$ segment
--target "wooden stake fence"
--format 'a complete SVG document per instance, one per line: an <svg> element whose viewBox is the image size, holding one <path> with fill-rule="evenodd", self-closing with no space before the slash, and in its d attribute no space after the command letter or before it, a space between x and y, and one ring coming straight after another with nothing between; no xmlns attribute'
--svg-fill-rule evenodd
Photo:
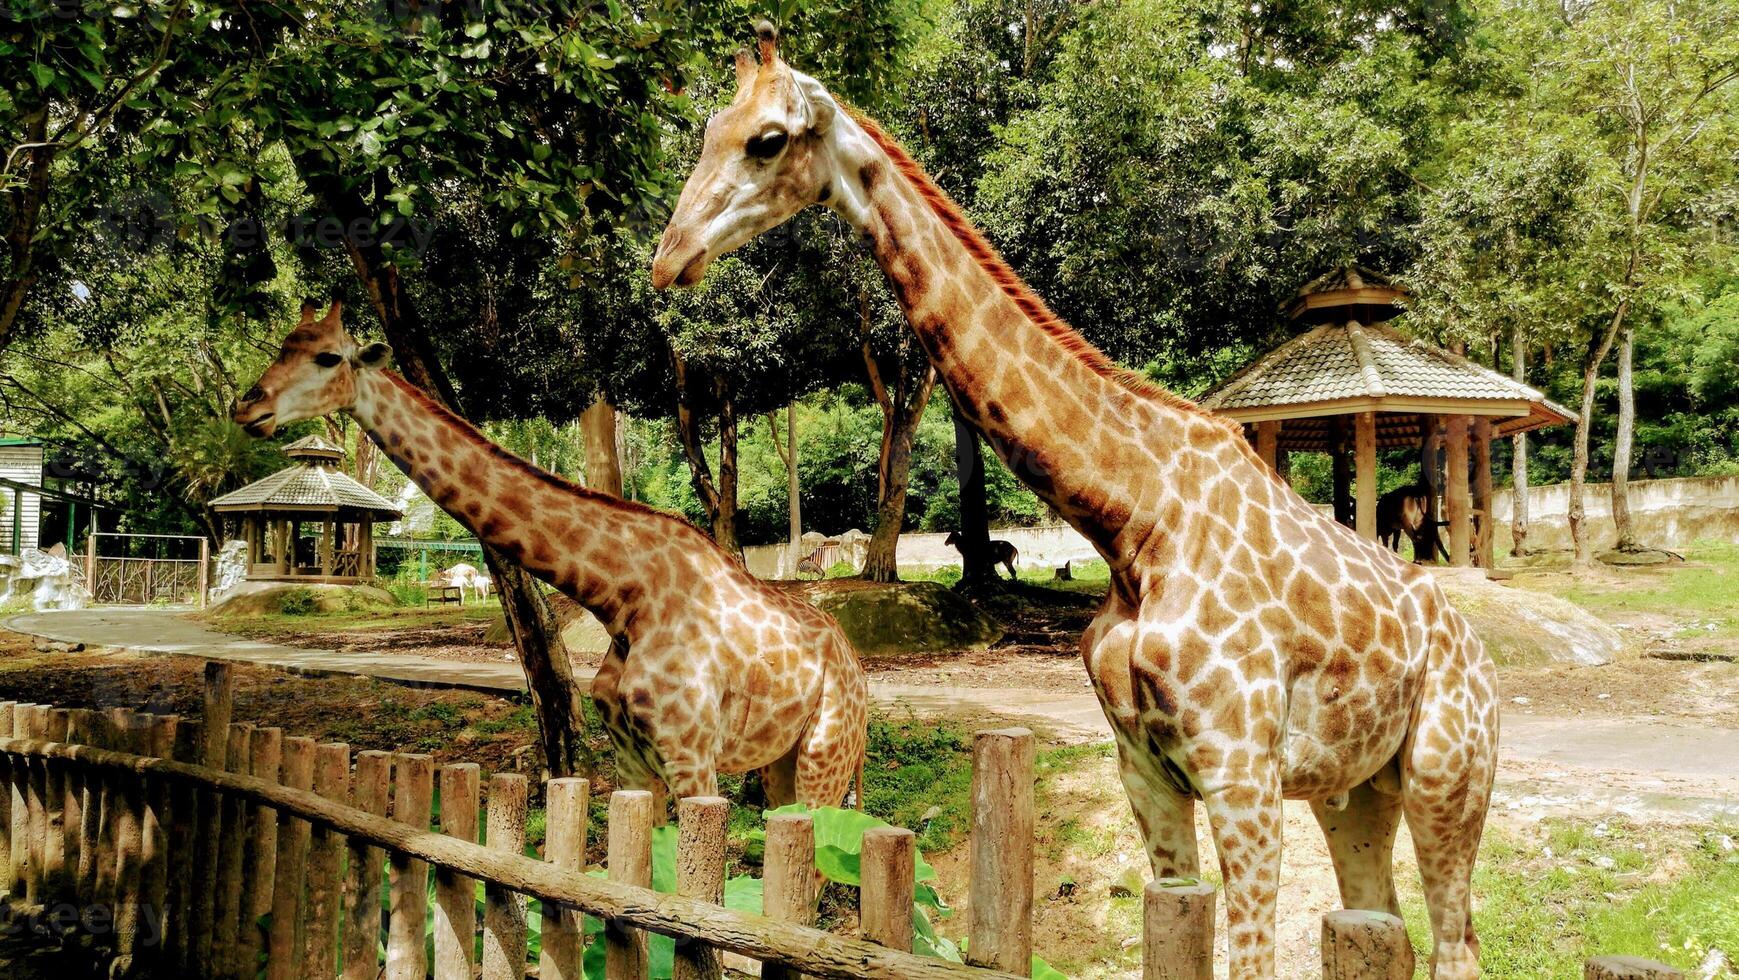
<svg viewBox="0 0 1739 980"><path fill-rule="evenodd" d="M583 780L551 780L545 791L549 831L545 861L523 855L528 783L523 774L496 774L490 781L480 844L479 770L464 764L442 768L440 829L430 829L435 770L428 756L361 752L230 721L230 673L208 669L208 695L201 720L0 702L0 885L13 908L67 933L82 928L114 955L113 976L380 978L474 980L473 950L482 939L482 980L523 980L528 973L526 901L535 897L544 909L540 978L580 980L585 914L602 919L608 978L646 979L648 933L674 938L678 980L717 980L727 953L760 961L767 980L811 977L922 980L1006 980L1025 975L1031 953L1033 740L1023 729L981 733L976 744L969 947L978 966L949 963L911 953L915 837L892 827L864 835L859 941L815 930L814 826L808 815L779 815L768 820L761 916L724 909L726 802L713 797L678 801L678 894L651 892L652 796L618 791L609 799L608 879L584 875L589 788ZM1212 976L1214 891L1196 883L1154 883L1145 892L1144 978L1194 980ZM1384 980L1412 976L1412 952L1400 921L1381 913L1344 911L1324 917L1324 980ZM1660 964L1620 957L1588 961L1586 980L1674 980L1683 974ZM434 872L434 962L425 962L425 897ZM484 884L485 912L476 915L475 883ZM384 886L391 900L385 929L379 917Z"/></svg>

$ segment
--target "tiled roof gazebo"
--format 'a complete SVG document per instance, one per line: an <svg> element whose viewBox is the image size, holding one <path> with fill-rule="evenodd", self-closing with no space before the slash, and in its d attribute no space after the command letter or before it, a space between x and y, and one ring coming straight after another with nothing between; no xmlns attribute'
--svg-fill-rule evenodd
<svg viewBox="0 0 1739 980"><path fill-rule="evenodd" d="M1434 345L1398 333L1384 322L1403 312L1407 291L1371 270L1347 265L1302 288L1286 309L1291 319L1315 326L1255 361L1202 398L1202 405L1247 425L1263 459L1279 469L1289 451L1327 452L1335 459L1336 517L1369 537L1377 537L1376 450L1417 447L1430 464L1423 469L1434 488L1443 490L1450 531L1451 563L1490 566L1490 529L1484 521L1474 542L1473 519L1490 511L1490 440L1572 420L1572 414L1536 390ZM1434 458L1440 444L1448 457L1441 473ZM1430 494L1430 519L1436 520L1436 494ZM1473 458L1470 499L1469 452Z"/></svg>
<svg viewBox="0 0 1739 980"><path fill-rule="evenodd" d="M402 509L351 478L336 466L345 458L343 450L315 434L291 443L281 450L296 463L211 502L215 512L240 515L242 538L248 542L248 579L351 583L373 577L375 565L372 523L400 518ZM304 539L301 532L303 523L319 523L319 537Z"/></svg>

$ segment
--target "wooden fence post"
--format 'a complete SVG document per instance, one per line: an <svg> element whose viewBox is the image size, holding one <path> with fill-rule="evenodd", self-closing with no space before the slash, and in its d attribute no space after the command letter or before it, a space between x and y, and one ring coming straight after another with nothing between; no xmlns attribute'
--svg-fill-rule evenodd
<svg viewBox="0 0 1739 980"><path fill-rule="evenodd" d="M811 925L815 914L814 877L815 848L812 816L804 813L774 814L766 820L766 842L763 865L763 914L772 919L804 925ZM762 980L796 980L801 975L782 965L767 963L761 969Z"/></svg>
<svg viewBox="0 0 1739 980"><path fill-rule="evenodd" d="M1402 920L1385 912L1344 909L1325 914L1322 924L1322 959L1324 980L1409 980L1413 977L1414 959L1410 941Z"/></svg>
<svg viewBox="0 0 1739 980"><path fill-rule="evenodd" d="M244 850L245 886L239 917L235 964L241 975L251 978L257 975L261 953L267 941L259 921L272 910L278 830L278 814L272 808L251 804L245 811L245 846ZM254 777L273 783L280 783L284 734L280 727L254 728L249 741L248 772Z"/></svg>
<svg viewBox="0 0 1739 980"><path fill-rule="evenodd" d="M44 899L49 903L69 898L71 883L68 873L66 841L66 811L65 804L68 767L56 760L45 764L45 824L43 884ZM68 713L66 709L52 706L45 712L41 737L48 741L65 743L67 739ZM76 870L76 850L72 856Z"/></svg>
<svg viewBox="0 0 1739 980"><path fill-rule="evenodd" d="M485 909L482 975L485 980L524 980L527 961L527 909L525 896L488 881L485 885ZM495 773L490 783L486 832L487 844L490 849L518 856L524 853L528 779L519 773Z"/></svg>
<svg viewBox="0 0 1739 980"><path fill-rule="evenodd" d="M725 833L729 812L729 801L716 796L684 798L678 802L679 840L677 851L678 895L722 906L725 868ZM722 976L722 964L718 950L703 944L677 940L673 972L673 980L715 980Z"/></svg>
<svg viewBox="0 0 1739 980"><path fill-rule="evenodd" d="M14 892L15 900L21 897L25 904L33 906L41 902L40 892L42 821L42 790L38 787L39 761L24 759L21 765L23 822L19 830L23 843L22 859L14 866L20 870ZM38 704L19 704L15 709L13 736L22 739L35 739L39 733L36 724Z"/></svg>
<svg viewBox="0 0 1739 980"><path fill-rule="evenodd" d="M144 840L144 788L139 777L131 773L111 773L107 779L111 786L111 795L117 802L115 839L117 856L114 919L114 943L116 955L113 975L123 977L131 975L139 938L140 906L143 898L142 879ZM142 754L149 740L150 717L137 712L126 710L119 713L116 726L118 750L136 755Z"/></svg>
<svg viewBox="0 0 1739 980"><path fill-rule="evenodd" d="M304 977L336 978L338 969L339 911L342 901L340 873L344 836L323 825L312 830L307 867L309 890L303 973ZM347 806L350 795L350 748L348 744L333 742L319 745L316 750L313 789L322 797Z"/></svg>
<svg viewBox="0 0 1739 980"><path fill-rule="evenodd" d="M342 974L343 980L375 980L380 971L378 946L384 851L359 838L351 838L348 845L348 866L346 875ZM379 751L364 751L357 754L351 805L371 815L382 816L387 814L391 767L391 754Z"/></svg>
<svg viewBox="0 0 1739 980"><path fill-rule="evenodd" d="M12 821L14 809L13 796L17 785L14 778L15 771L10 756L0 755L0 888L9 898L16 897L13 885L13 874L14 860L12 849L13 835ZM11 737L15 702L11 701L0 701L0 734Z"/></svg>
<svg viewBox="0 0 1739 980"><path fill-rule="evenodd" d="M187 784L178 784L171 790L171 806L174 818L170 831L170 849L175 856L169 873L169 945L165 957L184 974L193 972L196 944L192 926L193 892L198 882L193 864L195 856L202 848L197 836L199 803L203 795ZM184 719L177 725L173 755L175 761L186 764L199 764L203 740L202 721ZM100 823L99 805L87 796L85 810L87 826ZM101 846L100 826L92 830L99 850Z"/></svg>
<svg viewBox="0 0 1739 980"><path fill-rule="evenodd" d="M244 878L244 857L248 834L247 807L239 797L224 796L220 806L222 835L217 866L217 886L213 916L212 959L215 968L227 974L239 971L241 924L250 899ZM246 775L251 773L251 743L255 726L250 723L230 723L223 770Z"/></svg>
<svg viewBox="0 0 1739 980"><path fill-rule="evenodd" d="M1143 895L1143 980L1213 980L1215 888L1203 883L1160 880L1147 883Z"/></svg>
<svg viewBox="0 0 1739 980"><path fill-rule="evenodd" d="M169 830L174 820L170 786L159 778L147 782L145 789L145 810L142 831L141 917L153 945L145 956L153 967L144 972L159 972L165 958L168 920L168 890L171 860ZM174 715L151 715L145 754L153 758L168 759L173 755L180 718Z"/></svg>
<svg viewBox="0 0 1739 980"><path fill-rule="evenodd" d="M84 845L82 800L87 771L83 766L68 765L65 770L63 782L64 842L64 888L68 900L80 905L87 901L87 894L80 889L80 871ZM73 709L67 711L65 742L72 745L87 745L87 733L91 712L87 709Z"/></svg>
<svg viewBox="0 0 1739 980"><path fill-rule="evenodd" d="M567 777L550 780L546 785L546 860L558 867L577 873L583 870L585 863L589 809L590 782L582 778ZM582 916L579 910L545 902L542 906L539 980L582 980L583 935Z"/></svg>
<svg viewBox="0 0 1739 980"><path fill-rule="evenodd" d="M1680 970L1657 962L1630 956L1608 956L1587 960L1584 969L1584 980L1684 980L1685 974Z"/></svg>
<svg viewBox="0 0 1739 980"><path fill-rule="evenodd" d="M477 925L475 880L437 867L435 872L434 973L436 980L472 980ZM440 771L440 823L442 833L470 843L478 843L478 823L480 767L474 763L444 765Z"/></svg>
<svg viewBox="0 0 1739 980"><path fill-rule="evenodd" d="M427 900L428 866L423 861L395 853L390 855L390 904L386 963L383 980L424 980L427 970L424 935ZM396 756L392 818L425 832L430 825L434 770L431 757L425 754L403 754Z"/></svg>
<svg viewBox="0 0 1739 980"><path fill-rule="evenodd" d="M303 897L310 823L286 813L280 815L274 870L274 886L266 972L268 980L292 980L300 975ZM308 737L285 737L282 744L281 784L299 790L310 790L312 786L315 750L315 743Z"/></svg>
<svg viewBox="0 0 1739 980"><path fill-rule="evenodd" d="M200 792L198 796L198 835L195 841L193 899L190 923L194 966L204 976L214 975L218 965L213 953L216 930L224 802L218 793ZM209 661L205 663L201 721L200 764L208 769L223 770L227 759L229 727L233 713L234 672L227 662Z"/></svg>
<svg viewBox="0 0 1739 980"><path fill-rule="evenodd" d="M865 939L906 952L913 951L913 906L916 839L914 832L902 828L880 827L866 830L862 838L861 867L860 925Z"/></svg>
<svg viewBox="0 0 1739 980"><path fill-rule="evenodd" d="M607 856L609 876L612 881L644 888L651 886L651 836L654 819L652 793L645 791L619 791L612 793L609 806ZM606 945L606 980L644 980L648 975L648 947L646 933L607 920L604 934Z"/></svg>
<svg viewBox="0 0 1739 980"><path fill-rule="evenodd" d="M1032 733L1023 727L979 732L974 742L972 790L973 809L967 963L1022 975L1030 974L1033 887L1034 769L1036 748Z"/></svg>

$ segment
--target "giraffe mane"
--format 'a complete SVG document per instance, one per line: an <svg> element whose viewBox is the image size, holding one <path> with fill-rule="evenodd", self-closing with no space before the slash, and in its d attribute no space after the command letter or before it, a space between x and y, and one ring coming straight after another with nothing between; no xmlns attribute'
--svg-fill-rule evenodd
<svg viewBox="0 0 1739 980"><path fill-rule="evenodd" d="M662 519L692 531L710 546L716 548L712 541L686 521L669 513L639 502L626 500L592 490L561 476L538 467L489 439L476 426L433 398L429 394L394 371L384 370L382 374L422 409L439 420L450 425L466 440L489 451L506 464L526 476L536 479L561 492L585 497L623 512Z"/></svg>
<svg viewBox="0 0 1739 980"><path fill-rule="evenodd" d="M1231 428L1238 425L1171 391L1136 372L1121 367L1050 308L1015 271L945 191L939 187L918 162L876 122L856 108L840 102L841 107L887 155L895 167L1004 294L1012 300L1025 316L1055 341L1066 352L1095 373L1140 396L1146 397L1171 408L1201 415Z"/></svg>

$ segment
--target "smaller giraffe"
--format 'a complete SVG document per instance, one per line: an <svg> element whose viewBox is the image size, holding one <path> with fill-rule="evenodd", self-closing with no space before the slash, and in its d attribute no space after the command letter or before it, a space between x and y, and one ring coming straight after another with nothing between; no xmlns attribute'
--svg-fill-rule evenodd
<svg viewBox="0 0 1739 980"><path fill-rule="evenodd" d="M718 772L760 772L769 804L839 805L855 772L861 805L862 761L867 738L867 681L856 652L830 615L756 578L687 522L655 509L587 490L529 464L488 441L475 428L385 367L391 352L384 344L359 345L343 328L338 302L321 318L308 306L276 359L237 404L233 419L255 437L269 437L280 425L342 411L351 414L394 463L461 524L596 615L613 639L591 690L615 747L618 781L626 788L659 790L661 783L679 797L716 795Z"/></svg>

